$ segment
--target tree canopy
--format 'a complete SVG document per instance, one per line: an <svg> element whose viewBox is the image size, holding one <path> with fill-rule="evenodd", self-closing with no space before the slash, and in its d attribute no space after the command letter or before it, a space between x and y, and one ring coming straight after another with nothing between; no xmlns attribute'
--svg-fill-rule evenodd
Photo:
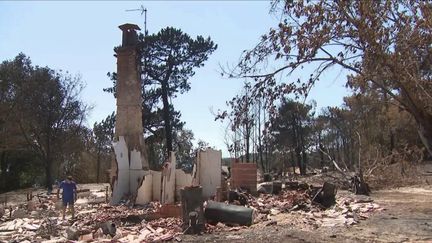
<svg viewBox="0 0 432 243"><path fill-rule="evenodd" d="M248 77L254 79L252 95L266 97L271 104L285 94L292 93L298 96L305 96L315 83L333 66L338 66L350 71L345 85L355 89L360 93L367 89L373 89L387 96L386 102L406 111L414 118L418 128L418 132L427 151L432 155L432 111L430 106L432 99L431 64L432 20L432 4L428 1L401 1L397 0L375 1L328 1L324 0L312 1L286 1L273 1L272 9L274 14L280 14L281 20L278 26L262 36L261 40L255 48L245 52L241 61L229 74L233 77ZM312 65L315 69L306 80L292 80L291 74L302 69L306 65ZM286 75L279 79L281 73Z"/></svg>
<svg viewBox="0 0 432 243"><path fill-rule="evenodd" d="M202 67L210 54L215 51L217 47L211 39L198 36L194 39L187 34L178 29L171 27L167 27L154 34L147 36L141 36L141 53L143 61L143 77L144 86L153 87L148 91L144 90L147 95L143 98L147 99L153 95L162 100L162 112L165 130L166 146L166 152L173 151L173 136L171 120L172 119L169 99L175 98L178 93L183 93L190 90L190 82L187 81L195 74L194 69Z"/></svg>
<svg viewBox="0 0 432 243"><path fill-rule="evenodd" d="M72 149L75 141L74 137L78 136L83 129L82 123L89 109L78 97L83 87L79 76L74 77L67 73L57 72L47 67L32 66L30 58L20 53L16 58L10 61L5 61L0 64L1 95L0 102L2 112L0 117L2 130L8 138L1 148L2 158L1 173L5 176L13 160L8 160L7 155L21 156L15 151L23 151L37 157L32 159L41 165L45 176L45 183L48 189L52 189L53 175L53 169L58 167L59 161L68 156L72 156L76 151Z"/></svg>
<svg viewBox="0 0 432 243"><path fill-rule="evenodd" d="M152 151L149 154L151 160L162 157L157 154L161 152L159 144L149 144L164 141L164 147L162 151L166 155L175 148L181 147L176 142L175 135L183 133L183 127L184 123L180 120L181 113L175 110L171 100L179 94L189 91L191 87L189 80L195 73L195 69L202 67L207 59L218 47L209 37L205 38L201 36L193 38L179 29L171 27L167 27L162 29L157 33L146 36L141 34L138 46L138 50L141 57L143 109L143 124L148 138L147 143ZM115 93L116 82L117 78L115 73L108 73L113 83L113 87L105 89L105 91Z"/></svg>

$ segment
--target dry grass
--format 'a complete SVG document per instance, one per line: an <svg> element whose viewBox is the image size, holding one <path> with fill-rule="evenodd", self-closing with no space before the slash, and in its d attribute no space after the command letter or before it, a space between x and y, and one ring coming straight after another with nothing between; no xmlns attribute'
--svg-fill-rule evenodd
<svg viewBox="0 0 432 243"><path fill-rule="evenodd" d="M422 173L422 168L421 164L409 164L404 162L384 166L381 168L376 170L370 175L366 177L366 181L372 189L379 189L401 187L406 186L426 184L426 179Z"/></svg>

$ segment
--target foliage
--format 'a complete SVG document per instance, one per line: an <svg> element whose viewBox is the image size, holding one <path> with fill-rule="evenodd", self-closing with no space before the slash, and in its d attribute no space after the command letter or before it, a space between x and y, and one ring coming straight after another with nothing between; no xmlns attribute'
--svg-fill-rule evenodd
<svg viewBox="0 0 432 243"><path fill-rule="evenodd" d="M93 125L94 143L95 153L97 158L96 159L97 163L96 164L96 182L99 183L100 179L101 165L101 161L107 161L110 159L110 155L112 143L114 137L115 117L114 111L113 113L99 123L95 122L94 127ZM106 165L109 164L105 162ZM106 167L108 166L103 166Z"/></svg>
<svg viewBox="0 0 432 243"><path fill-rule="evenodd" d="M219 110L217 114L215 114L215 120L228 121L228 125L225 136L225 143L232 157L247 162L259 163L259 164L263 170L269 170L269 149L269 139L268 132L269 116L270 110L277 109L275 104L267 105L265 99L259 96L254 97L250 97L251 92L251 88L250 84L246 82L240 95L237 95L226 103L230 110L231 111L223 111Z"/></svg>
<svg viewBox="0 0 432 243"><path fill-rule="evenodd" d="M30 58L20 53L14 60L4 62L0 64L1 96L2 117L0 118L2 131L8 139L1 147L2 159L2 177L9 172L7 168L13 168L12 164L25 158L29 159L35 167L31 168L43 167L45 176L45 183L48 189L52 189L53 170L58 167L67 155L71 156L77 152L71 150L70 144L74 141L73 137L83 129L82 123L89 108L78 99L82 88L80 77L73 77L67 73L57 72L47 67L32 66ZM7 154L13 154L17 151L25 151L22 158L19 154L17 160L9 160ZM24 157L31 154L35 158Z"/></svg>
<svg viewBox="0 0 432 243"><path fill-rule="evenodd" d="M160 99L162 100L162 115L165 129L166 147L166 152L173 151L173 131L171 123L173 113L170 106L169 99L175 98L178 93L183 93L190 90L190 84L187 80L195 74L194 69L202 67L210 54L215 51L217 47L209 37L206 39L201 36L197 36L195 40L187 34L178 29L171 27L167 27L152 35L146 36L141 36L141 46L140 50L143 58L143 85L152 87L146 94L144 99L155 99L153 104Z"/></svg>
<svg viewBox="0 0 432 243"><path fill-rule="evenodd" d="M272 120L271 133L273 137L274 148L278 151L285 154L286 158L291 153L291 164L294 164L293 158L295 157L301 175L306 175L307 155L308 151L312 143L311 138L313 114L313 109L312 105L307 105L288 99L283 99L279 107L277 116Z"/></svg>
<svg viewBox="0 0 432 243"><path fill-rule="evenodd" d="M261 42L253 49L244 53L242 60L229 74L233 77L253 77L252 96L266 97L271 104L286 93L292 93L298 96L306 95L318 79L333 66L340 66L351 73L346 84L358 90L373 89L391 98L393 104L408 112L416 122L419 134L426 149L432 154L432 111L430 105L432 97L431 67L432 17L432 4L428 1L400 1L396 0L376 1L328 1L324 0L312 1L273 1L273 11L280 14L281 20L278 26L262 37ZM276 81L281 73L289 75L299 71L307 65L315 68L307 80ZM279 65L270 71L269 63Z"/></svg>
<svg viewBox="0 0 432 243"><path fill-rule="evenodd" d="M198 36L194 39L187 34L178 29L171 27L167 27L156 33L148 36L140 35L140 41L138 45L138 50L141 57L142 83L142 92L143 102L142 107L143 121L143 125L146 135L146 143L149 147L149 158L151 166L158 166L166 157L167 152L179 147L180 145L176 143L176 136L184 132L183 127L184 123L180 119L181 113L175 110L170 100L174 98L179 94L189 91L191 87L188 81L195 73L195 69L203 66L209 55L215 51L217 47L211 39ZM113 93L115 97L117 76L116 73L108 73L114 86L103 90Z"/></svg>

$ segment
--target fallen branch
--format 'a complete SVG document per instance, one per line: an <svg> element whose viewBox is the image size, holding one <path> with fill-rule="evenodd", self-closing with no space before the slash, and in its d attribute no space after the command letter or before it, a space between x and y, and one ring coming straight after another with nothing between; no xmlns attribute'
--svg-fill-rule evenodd
<svg viewBox="0 0 432 243"><path fill-rule="evenodd" d="M344 176L348 179L352 177L351 176L347 175L340 167L334 159L326 152L320 148L319 149L320 151L325 154L334 165L337 170Z"/></svg>

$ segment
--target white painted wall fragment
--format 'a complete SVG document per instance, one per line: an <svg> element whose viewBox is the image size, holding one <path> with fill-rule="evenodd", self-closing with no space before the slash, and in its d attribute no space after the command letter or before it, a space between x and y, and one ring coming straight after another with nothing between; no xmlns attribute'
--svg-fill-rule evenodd
<svg viewBox="0 0 432 243"><path fill-rule="evenodd" d="M192 174L185 173L182 169L176 169L175 182L175 195L178 202L180 198L180 190L185 187L193 185L192 184Z"/></svg>
<svg viewBox="0 0 432 243"><path fill-rule="evenodd" d="M144 176L145 175L150 173L142 169L142 157L140 152L136 150L132 150L130 153L130 159L127 145L124 136L119 136L118 142L113 142L113 146L116 158L117 168L117 177L114 181L111 204L117 204L123 199L132 199L137 197L138 189ZM151 185L147 190L150 192L152 191Z"/></svg>
<svg viewBox="0 0 432 243"><path fill-rule="evenodd" d="M208 149L205 151L199 151L197 159L197 178L199 178L199 183L203 189L203 197L208 198L216 195L216 189L221 186L221 168L222 152L219 150Z"/></svg>
<svg viewBox="0 0 432 243"><path fill-rule="evenodd" d="M130 169L142 170L143 169L141 157L141 153L135 149L130 152Z"/></svg>
<svg viewBox="0 0 432 243"><path fill-rule="evenodd" d="M161 197L161 182L162 172L160 171L151 171L152 177L152 200L155 201L160 201Z"/></svg>
<svg viewBox="0 0 432 243"><path fill-rule="evenodd" d="M119 170L117 174L118 176L117 180L114 183L113 187L113 191L111 201L112 204L117 204L124 198L126 198L129 193L129 170Z"/></svg>
<svg viewBox="0 0 432 243"><path fill-rule="evenodd" d="M144 176L144 178L141 185L138 190L138 193L135 204L141 205L145 204L151 201L152 201L153 192L152 188L153 180L153 175L151 174L147 174L149 175Z"/></svg>
<svg viewBox="0 0 432 243"><path fill-rule="evenodd" d="M118 170L129 170L129 160L128 149L125 140L124 136L119 136L119 138L117 142L113 142L113 146L116 157L117 165Z"/></svg>
<svg viewBox="0 0 432 243"><path fill-rule="evenodd" d="M130 180L129 185L130 193L135 199L137 196L138 190L145 175L147 175L150 173L143 170L128 170L130 171L129 180ZM151 187L147 189L150 191L151 191L152 188Z"/></svg>
<svg viewBox="0 0 432 243"><path fill-rule="evenodd" d="M116 157L117 169L116 173L116 177L113 184L113 190L111 202L116 204L120 202L120 200L129 194L129 179L130 175L129 170L129 165L128 150L123 136L120 136L117 142L113 142L113 146Z"/></svg>

